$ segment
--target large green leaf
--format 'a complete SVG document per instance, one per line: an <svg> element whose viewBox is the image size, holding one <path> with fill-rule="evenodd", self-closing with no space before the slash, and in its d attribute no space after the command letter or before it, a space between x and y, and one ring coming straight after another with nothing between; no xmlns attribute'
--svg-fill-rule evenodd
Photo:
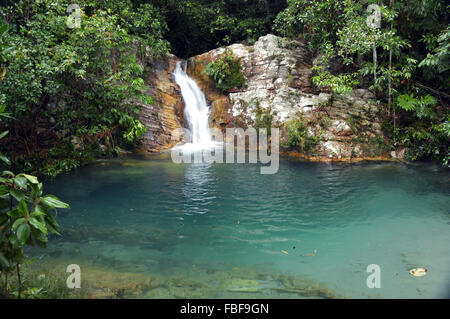
<svg viewBox="0 0 450 319"><path fill-rule="evenodd" d="M18 208L19 211L24 217L29 215L28 211L28 207L27 204L23 198L19 203Z"/></svg>
<svg viewBox="0 0 450 319"><path fill-rule="evenodd" d="M30 186L31 192L31 196L33 200L33 202L36 202L40 197L38 190L38 184L31 184L33 183L29 184Z"/></svg>
<svg viewBox="0 0 450 319"><path fill-rule="evenodd" d="M17 237L19 241L21 244L25 244L28 239L30 235L30 226L27 224L23 224L19 226L17 230Z"/></svg>
<svg viewBox="0 0 450 319"><path fill-rule="evenodd" d="M49 232L57 235L62 236L54 226L53 228L53 225L49 223L46 224L48 225L46 225Z"/></svg>
<svg viewBox="0 0 450 319"><path fill-rule="evenodd" d="M5 131L1 133L0 134L0 139L1 139L6 136L9 132L10 131Z"/></svg>
<svg viewBox="0 0 450 319"><path fill-rule="evenodd" d="M12 228L13 231L16 232L19 226L24 224L27 223L26 219L24 218L20 218L18 219L13 223Z"/></svg>
<svg viewBox="0 0 450 319"><path fill-rule="evenodd" d="M29 222L30 222L30 224L40 231L42 233L46 235L48 232L48 231L45 224L44 223L39 221L39 220L35 218L31 218Z"/></svg>
<svg viewBox="0 0 450 319"><path fill-rule="evenodd" d="M17 176L22 176L26 178L27 180L33 184L38 184L38 180L37 177L23 173L22 173Z"/></svg>
<svg viewBox="0 0 450 319"><path fill-rule="evenodd" d="M12 177L16 175L13 173L13 172L5 170L6 171L2 171L1 176L5 176L9 175L7 176L12 176Z"/></svg>
<svg viewBox="0 0 450 319"><path fill-rule="evenodd" d="M56 220L51 214L47 212L45 219L47 223L48 227L50 225L56 230L58 230L60 227Z"/></svg>
<svg viewBox="0 0 450 319"><path fill-rule="evenodd" d="M30 215L32 217L46 216L46 212L39 206L36 206L34 210Z"/></svg>
<svg viewBox="0 0 450 319"><path fill-rule="evenodd" d="M36 199L42 195L42 191L43 187L42 188L42 183L33 184L33 182L30 186L32 193L34 199Z"/></svg>
<svg viewBox="0 0 450 319"><path fill-rule="evenodd" d="M0 160L4 162L5 164L10 165L11 163L9 159L10 158L8 158L2 154L0 154Z"/></svg>
<svg viewBox="0 0 450 319"><path fill-rule="evenodd" d="M16 176L13 180L15 185L20 187L24 189L28 188L27 187L28 182L27 178L26 178L22 176Z"/></svg>
<svg viewBox="0 0 450 319"><path fill-rule="evenodd" d="M69 208L70 206L68 204L61 201L55 196L53 195L48 195L42 198L42 203L52 208Z"/></svg>

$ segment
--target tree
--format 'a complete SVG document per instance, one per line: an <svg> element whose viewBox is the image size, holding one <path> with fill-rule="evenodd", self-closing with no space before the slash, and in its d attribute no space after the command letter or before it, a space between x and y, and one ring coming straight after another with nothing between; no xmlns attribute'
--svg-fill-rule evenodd
<svg viewBox="0 0 450 319"><path fill-rule="evenodd" d="M149 104L153 101L146 93L143 77L145 60L162 56L168 52L168 43L162 37L166 29L166 25L156 9L149 4L144 4L134 8L130 2L108 2L108 6L102 1L78 1L81 8L81 23L79 28L68 28L66 24L67 16L66 10L71 2L67 0L45 0L36 2L18 1L3 9L10 24L9 40L16 46L16 54L9 54L9 71L2 84L5 104L11 105L12 119L4 124L10 130L9 145L14 145L13 149L2 146L3 151L13 153L15 169L24 169L29 173L39 173L53 176L88 162L95 156L101 155L99 144L105 145L108 154L118 153L118 147L132 147L138 144L145 128L138 120L139 107L136 99ZM81 147L74 147L73 139L81 141Z"/></svg>
<svg viewBox="0 0 450 319"><path fill-rule="evenodd" d="M24 260L23 245L38 245L44 248L48 240L48 234L52 233L59 235L58 230L59 226L50 211L60 208L69 208L69 205L61 201L56 197L52 195L43 196L43 186L35 176L22 173L16 175L10 171L5 170L0 175L0 272L4 280L3 285L4 290L8 295L8 274L15 270L18 278L18 298L21 298L22 283L20 275L20 265ZM5 62L5 51L9 50L13 47L5 42L4 37L7 30L7 26L0 26L0 54L1 62ZM5 112L5 105L0 107L0 119L10 117ZM0 160L6 165L10 165L10 160L5 156L0 153ZM0 134L0 140L8 134L8 130Z"/></svg>
<svg viewBox="0 0 450 319"><path fill-rule="evenodd" d="M449 56L448 7L443 0L424 1L416 0L406 2L394 1L349 1L331 0L327 1L289 0L287 9L278 14L274 26L280 34L295 37L301 36L310 41L311 47L320 55L314 62L314 70L313 83L319 87L328 87L336 94L345 94L357 87L365 87L374 91L381 103L387 102L386 134L393 138L395 146L408 146L410 159L436 158L448 164L449 142L446 133L449 112L448 103L450 96L446 93L449 88ZM433 110L434 117L417 116L419 113L404 108L404 98L399 98L406 95L418 101L415 105L426 105ZM370 22L371 12L366 12L367 7L377 8L381 17L380 28L370 28L367 22L368 17ZM340 62L341 68L333 70L329 67L331 60ZM436 103L421 103L429 100L429 94L434 95Z"/></svg>

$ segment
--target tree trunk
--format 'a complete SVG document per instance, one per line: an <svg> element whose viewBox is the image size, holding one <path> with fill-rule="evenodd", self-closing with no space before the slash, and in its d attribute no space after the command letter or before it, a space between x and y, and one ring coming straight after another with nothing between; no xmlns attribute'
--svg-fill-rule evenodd
<svg viewBox="0 0 450 319"><path fill-rule="evenodd" d="M22 286L20 272L20 266L18 263L16 266L17 271L18 283L18 299L21 299L21 296Z"/></svg>
<svg viewBox="0 0 450 319"><path fill-rule="evenodd" d="M391 75L392 69L392 48L391 46L389 53L389 80L388 87L388 115L390 116L392 104L392 73ZM393 112L394 122L394 141L396 138L396 130L395 132L396 126L396 113L394 108ZM392 9L393 1L395 0L390 0L390 9ZM393 28L393 21L391 21L391 31Z"/></svg>
<svg viewBox="0 0 450 319"><path fill-rule="evenodd" d="M5 292L7 296L8 294L8 273L6 270L5 275Z"/></svg>
<svg viewBox="0 0 450 319"><path fill-rule="evenodd" d="M391 47L389 54L389 70L388 95L388 115L390 115L391 111L391 107L392 85L391 71L392 69L392 49Z"/></svg>

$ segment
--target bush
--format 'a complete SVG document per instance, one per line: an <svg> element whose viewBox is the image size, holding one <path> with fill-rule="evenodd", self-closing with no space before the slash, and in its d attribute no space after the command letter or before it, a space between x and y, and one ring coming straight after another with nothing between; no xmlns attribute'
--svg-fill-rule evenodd
<svg viewBox="0 0 450 319"><path fill-rule="evenodd" d="M241 88L246 86L246 82L244 77L242 73L241 67L240 60L234 57L233 53L227 50L223 56L217 60L213 61L208 64L203 72L213 79L217 88L223 91L227 91L233 88Z"/></svg>
<svg viewBox="0 0 450 319"><path fill-rule="evenodd" d="M450 115L448 109L440 109L436 108L437 100L430 95L418 96L410 94L403 94L398 97L396 101L396 107L401 113L403 121L400 122L394 133L396 141L407 148L406 158L410 160L434 159L442 162L444 166L450 167Z"/></svg>
<svg viewBox="0 0 450 319"><path fill-rule="evenodd" d="M83 164L85 158L89 158L92 154L77 154L87 152L98 144L124 147L137 145L146 128L138 121L139 105L136 100L149 104L153 101L145 94L144 68L138 58L142 50L153 57L159 57L168 52L167 42L162 38L167 27L157 9L148 4L135 7L131 2L121 3L114 1L107 5L99 1L84 1L78 2L82 8L81 16L82 22L80 28L68 28L66 23L69 0L45 0L32 2L17 1L1 9L11 13L8 32L3 35L1 42L7 41L15 48L0 56L0 71L1 83L0 104L6 104L11 116L3 121L1 129L10 130L6 143L0 145L0 150L14 158L24 156L24 161L13 161L12 170L21 171L28 169L20 164L26 163L30 173L55 175ZM75 137L82 138L86 147L76 152L57 151ZM32 154L39 154L38 159ZM46 171L47 161L50 165Z"/></svg>
<svg viewBox="0 0 450 319"><path fill-rule="evenodd" d="M298 150L303 153L309 153L313 152L318 143L320 138L315 136L309 136L307 130L307 126L305 122L301 116L289 120L285 123L286 135L286 142L281 145L285 148Z"/></svg>

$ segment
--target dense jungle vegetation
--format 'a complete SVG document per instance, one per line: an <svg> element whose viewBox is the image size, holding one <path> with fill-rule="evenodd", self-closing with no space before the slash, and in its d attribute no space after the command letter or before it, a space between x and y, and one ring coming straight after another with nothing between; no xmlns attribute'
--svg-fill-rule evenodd
<svg viewBox="0 0 450 319"><path fill-rule="evenodd" d="M22 291L20 266L23 262L23 245L46 246L48 234L58 234L58 225L53 215L54 210L70 207L52 195L43 195L43 186L35 176L54 176L87 163L99 156L113 156L122 150L136 147L146 130L137 117L139 110L136 101L152 103L152 98L144 94L145 86L143 78L146 71L139 62L145 54L155 60L171 53L184 58L236 42L254 43L260 36L271 33L308 42L315 54L313 83L319 88L326 87L336 94L343 94L355 88L368 88L374 91L378 100L385 105L385 131L392 141L392 148L406 147L408 160L438 159L446 166L450 166L450 47L449 6L444 0L376 1L326 0L150 0L146 1L78 0L80 11L72 6L73 0L0 0L0 181L0 268L4 286L8 291L8 274L15 272L17 276L16 296L33 292ZM220 83L224 91L232 87L246 85L232 54L210 65L205 72ZM290 143L303 149L315 142L304 140L306 129L301 122L289 122ZM375 10L366 9L375 4Z"/></svg>
<svg viewBox="0 0 450 319"><path fill-rule="evenodd" d="M152 102L151 98L144 94L144 70L138 62L144 53L158 59L171 52L180 57L188 57L221 46L241 41L250 44L267 33L306 40L319 57L315 61L313 82L318 87L327 87L339 95L357 87L366 87L376 92L377 98L386 105L386 119L384 128L394 143L392 147L406 146L408 159L436 159L450 165L449 82L450 31L448 21L448 5L442 0L381 1L314 0L222 0L179 0L125 1L85 0L76 1L82 11L67 12L72 0L1 0L0 5L3 31L1 41L3 48L0 63L1 86L0 101L5 113L1 120L1 131L9 132L2 139L0 150L9 160L9 169L37 175L54 176L84 164L99 156L113 156L123 149L135 147L146 128L136 119L139 109L134 101ZM372 3L380 7L380 24L371 28L367 18L376 24L375 13L366 10ZM225 76L212 68L208 71L219 79ZM69 27L68 22L75 23L79 13L80 27Z"/></svg>

